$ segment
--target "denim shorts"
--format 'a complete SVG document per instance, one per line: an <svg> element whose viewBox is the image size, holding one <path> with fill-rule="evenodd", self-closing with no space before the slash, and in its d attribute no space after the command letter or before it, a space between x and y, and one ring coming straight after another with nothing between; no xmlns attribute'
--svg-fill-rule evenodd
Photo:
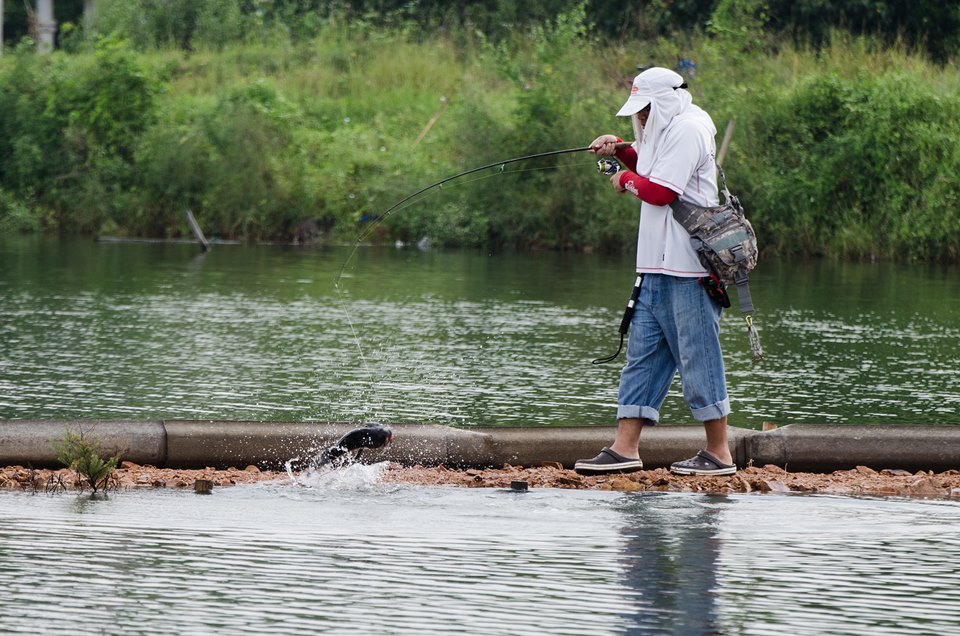
<svg viewBox="0 0 960 636"><path fill-rule="evenodd" d="M660 274L644 274L640 295L630 327L626 364L621 372L617 418L644 418L655 423L659 421L659 411L666 397L675 374L679 371L684 398L695 420L704 421L718 419L728 414L730 410L725 381L723 360L719 340L719 320L722 310L707 294L696 278L683 278Z"/></svg>

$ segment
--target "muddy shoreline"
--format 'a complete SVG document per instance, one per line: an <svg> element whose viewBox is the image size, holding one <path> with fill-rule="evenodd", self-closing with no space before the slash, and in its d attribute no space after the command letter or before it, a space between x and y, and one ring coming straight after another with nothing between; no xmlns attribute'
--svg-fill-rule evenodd
<svg viewBox="0 0 960 636"><path fill-rule="evenodd" d="M627 492L654 491L716 493L823 493L828 494L960 499L960 471L953 470L937 473L930 471L875 470L864 466L828 474L789 472L776 466L746 467L733 476L714 477L677 476L662 468L621 475L584 477L557 464L528 468L505 465L501 468L459 470L438 466L431 467L421 466L406 467L389 461L382 474L383 483L478 488L510 488L515 481L518 487L541 488L590 489ZM191 470L165 469L124 462L111 477L109 490L121 492L125 490L149 488L194 489L197 480L207 480L216 488L261 482L291 483L290 477L283 471L262 471L255 466L217 470L212 468ZM78 490L77 474L69 469L35 469L19 466L0 467L0 489L40 492L68 492Z"/></svg>

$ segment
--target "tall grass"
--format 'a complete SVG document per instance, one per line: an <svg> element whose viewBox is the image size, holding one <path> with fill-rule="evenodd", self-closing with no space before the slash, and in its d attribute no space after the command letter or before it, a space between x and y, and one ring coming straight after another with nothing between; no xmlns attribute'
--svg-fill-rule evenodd
<svg viewBox="0 0 960 636"><path fill-rule="evenodd" d="M25 49L3 56L0 67L0 228L162 235L188 234L181 211L191 207L210 235L290 241L303 219L318 219L329 240L351 240L386 208L426 184L476 166L524 154L587 145L598 133L611 132L629 139L629 122L614 117L639 63L673 67L681 57L697 61L690 89L722 129L736 119L736 131L724 166L731 186L743 198L766 253L960 260L960 187L955 176L960 168L960 74L954 64L935 65L901 47L881 47L873 40L834 33L826 47L815 50L745 38L741 32L684 35L677 39L610 44L587 35L582 5L543 27L529 27L495 43L476 33L452 32L422 41L408 25L389 28L329 21L315 26L311 39L276 34L247 43L215 42L188 52L172 47L137 52L117 39L106 39L96 50L38 58ZM637 208L635 200L613 194L587 154L519 164L452 183L392 215L371 238L375 240L415 240L426 233L440 244L612 250L632 250ZM127 86L129 95L110 98L110 87Z"/></svg>
<svg viewBox="0 0 960 636"><path fill-rule="evenodd" d="M960 77L954 64L937 65L901 46L881 47L873 40L834 32L830 45L818 51L786 47L776 55L738 61L735 85L750 88L727 102L724 90L711 91L721 105L715 110L737 118L738 128L728 166L753 212L754 223L773 253L826 254L858 258L888 258L956 261L960 256L960 181L954 177L958 168L956 147L960 137Z"/></svg>

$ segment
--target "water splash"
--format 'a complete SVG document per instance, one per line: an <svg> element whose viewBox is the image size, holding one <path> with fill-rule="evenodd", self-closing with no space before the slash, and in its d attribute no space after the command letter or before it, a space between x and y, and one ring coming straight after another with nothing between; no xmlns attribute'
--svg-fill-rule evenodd
<svg viewBox="0 0 960 636"><path fill-rule="evenodd" d="M388 463L384 461L374 464L365 464L354 462L342 467L325 466L315 469L311 468L296 475L291 467L292 460L285 464L288 475L293 482L303 487L321 490L354 491L369 491L380 485Z"/></svg>

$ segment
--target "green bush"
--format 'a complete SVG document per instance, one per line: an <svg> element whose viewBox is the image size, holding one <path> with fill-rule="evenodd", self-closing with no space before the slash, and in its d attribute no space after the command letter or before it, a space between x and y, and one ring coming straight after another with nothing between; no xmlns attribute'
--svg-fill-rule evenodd
<svg viewBox="0 0 960 636"><path fill-rule="evenodd" d="M183 211L191 208L209 236L289 241L303 219L319 219L329 240L352 241L391 205L430 183L483 164L549 150L586 146L599 132L631 137L628 120L614 117L639 63L674 66L680 58L696 60L696 74L688 80L696 102L710 111L721 133L732 118L738 123L725 165L731 186L747 206L766 254L824 254L958 260L957 117L960 76L953 65L939 66L884 41L832 32L818 49L793 46L763 31L782 7L772 0L725 0L714 5L710 35L691 31L677 37L617 42L596 39L594 3L557 1L549 19L529 23L525 8L509 19L520 21L504 32L485 34L456 25L428 40L411 27L410 16L430 5L388 6L392 22L362 12L366 2L338 3L336 9L313 3L256 3L263 11L251 12L247 3L169 3L169 16L157 14L164 2L105 2L100 23L130 37L108 36L74 54L35 55L27 44L0 60L0 230L52 230L158 236L186 235ZM425 234L442 245L630 251L634 245L637 204L631 197L614 197L587 153L513 164L456 180L393 213L367 238L378 241L415 241ZM695 12L700 0L661 5L652 34L671 22L673 12Z"/></svg>
<svg viewBox="0 0 960 636"><path fill-rule="evenodd" d="M42 224L40 219L23 200L16 196L7 192L0 188L0 234L10 232L36 232L42 229Z"/></svg>
<svg viewBox="0 0 960 636"><path fill-rule="evenodd" d="M130 206L135 180L132 163L139 137L153 123L155 100L162 88L145 70L140 60L120 39L108 38L99 42L93 55L70 56L58 53L40 59L28 50L20 49L12 55L12 63L0 72L0 109L8 116L2 117L0 147L0 187L38 209L38 217L49 217L61 230L94 231L103 223L111 220L123 224L122 215Z"/></svg>
<svg viewBox="0 0 960 636"><path fill-rule="evenodd" d="M767 109L756 113L750 143L747 199L754 210L759 233L775 240L778 252L801 254L833 254L857 257L879 256L906 259L958 258L960 237L957 232L955 206L960 194L960 183L953 177L960 168L956 148L960 143L960 95L942 92L935 84L896 72L842 77L835 74L813 75L776 98Z"/></svg>
<svg viewBox="0 0 960 636"><path fill-rule="evenodd" d="M105 458L100 448L99 441L87 439L82 432L74 432L67 429L62 438L54 444L57 460L72 470L76 471L81 479L80 483L88 485L95 495L99 490L104 490L108 487L110 478L119 463L119 454Z"/></svg>

